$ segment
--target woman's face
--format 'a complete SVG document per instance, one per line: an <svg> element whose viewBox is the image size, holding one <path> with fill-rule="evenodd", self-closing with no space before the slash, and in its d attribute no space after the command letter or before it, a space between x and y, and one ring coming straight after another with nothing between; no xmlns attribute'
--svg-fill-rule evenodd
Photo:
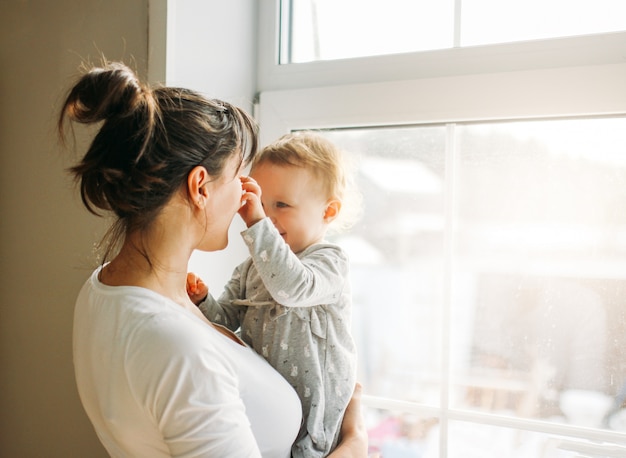
<svg viewBox="0 0 626 458"><path fill-rule="evenodd" d="M204 236L198 249L204 251L217 251L226 248L228 241L228 231L234 217L241 205L242 187L240 176L243 167L240 155L235 153L228 159L221 176L206 183L208 195L205 211L207 224Z"/></svg>

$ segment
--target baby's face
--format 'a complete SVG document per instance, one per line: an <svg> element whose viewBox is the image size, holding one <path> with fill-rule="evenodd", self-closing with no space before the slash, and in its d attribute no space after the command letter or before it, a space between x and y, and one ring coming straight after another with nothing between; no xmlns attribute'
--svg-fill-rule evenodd
<svg viewBox="0 0 626 458"><path fill-rule="evenodd" d="M326 209L328 200L324 193L320 181L311 172L304 168L293 166L278 165L267 162L256 166L252 171L251 177L255 179L261 188L262 193L261 200L266 214L274 224L285 241L294 253L298 253L313 244L319 242L324 238L328 225L325 219Z"/></svg>

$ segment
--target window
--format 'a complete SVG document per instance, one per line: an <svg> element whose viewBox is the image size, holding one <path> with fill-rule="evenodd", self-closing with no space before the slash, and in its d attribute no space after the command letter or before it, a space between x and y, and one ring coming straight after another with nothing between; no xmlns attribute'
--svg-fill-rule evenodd
<svg viewBox="0 0 626 458"><path fill-rule="evenodd" d="M432 0L426 1L398 0L281 0L280 64L286 64L432 50L450 48L610 32L626 30L626 6L622 0L467 0L456 2L452 0Z"/></svg>
<svg viewBox="0 0 626 458"><path fill-rule="evenodd" d="M612 32L626 30L626 5L619 0L511 0L507 1L489 0L462 0L461 5L461 46L469 46L518 41Z"/></svg>
<svg viewBox="0 0 626 458"><path fill-rule="evenodd" d="M615 404L626 387L626 372L622 351L626 343L626 311L623 306L626 281L626 238L615 236L626 231L626 117L597 119L580 119L329 130L322 133L357 157L359 185L365 200L364 218L350 233L335 239L352 255L355 322L354 331L360 351L360 378L372 396L428 406L474 411L588 427L621 431L621 414ZM420 418L377 411L369 437L388 457L402 449L429 450L438 442L438 422L431 417ZM466 453L476 433L503 437L494 454L479 448L482 457L512 456L521 450L506 429L494 428L488 433L468 422L453 422L449 431L457 436L459 452ZM558 451L578 443L538 434L522 456L535 457L551 442Z"/></svg>
<svg viewBox="0 0 626 458"><path fill-rule="evenodd" d="M283 0L281 18L282 24L280 64L284 64L419 51L452 47L454 35L454 0L433 0L417 2L413 0L388 0L384 2L377 1L341 0L303 1Z"/></svg>
<svg viewBox="0 0 626 458"><path fill-rule="evenodd" d="M364 197L364 215L358 226L334 239L349 251L353 260L354 332L360 352L359 374L366 390L365 403L371 446L387 458L535 457L626 456L626 359L624 355L626 328L626 216L626 65L623 61L625 32L552 40L537 34L535 42L434 50L429 52L277 65L278 43L273 56L261 54L259 113L262 145L291 130L317 129L356 157L359 184ZM470 8L487 2L460 1L465 17L457 22L457 41L471 25ZM261 18L276 17L275 2L266 2L261 10ZM495 21L484 26L513 32L513 25ZM570 33L593 33L612 30L582 28ZM543 2L545 14L558 2ZM593 2L598 11L610 6L602 2ZM518 40L518 35L488 40ZM567 14L561 14L561 25L568 23ZM525 2L531 10L537 2Z"/></svg>

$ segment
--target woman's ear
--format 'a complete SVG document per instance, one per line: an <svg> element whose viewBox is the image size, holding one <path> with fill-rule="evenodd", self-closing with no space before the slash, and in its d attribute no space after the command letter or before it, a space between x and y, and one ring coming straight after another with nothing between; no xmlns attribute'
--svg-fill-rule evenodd
<svg viewBox="0 0 626 458"><path fill-rule="evenodd" d="M340 200L332 199L327 202L326 207L324 213L324 222L328 224L332 222L339 214L342 205Z"/></svg>
<svg viewBox="0 0 626 458"><path fill-rule="evenodd" d="M208 195L208 190L205 185L209 180L209 174L205 167L201 166L197 166L188 174L187 181L187 188L190 200L193 205L201 208L205 208Z"/></svg>

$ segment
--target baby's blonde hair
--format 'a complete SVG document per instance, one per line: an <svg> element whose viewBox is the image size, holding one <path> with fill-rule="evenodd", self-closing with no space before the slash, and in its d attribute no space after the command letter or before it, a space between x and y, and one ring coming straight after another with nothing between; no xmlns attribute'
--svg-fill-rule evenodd
<svg viewBox="0 0 626 458"><path fill-rule="evenodd" d="M264 163L300 167L311 171L315 177L319 179L322 185L322 190L326 193L325 198L330 199L336 199L342 202L342 209L339 216L332 224L334 230L343 230L351 226L358 217L360 209L360 196L355 188L348 164L347 155L332 142L321 135L312 131L298 131L284 135L274 142L263 148L255 157L251 165L251 172L256 167Z"/></svg>

